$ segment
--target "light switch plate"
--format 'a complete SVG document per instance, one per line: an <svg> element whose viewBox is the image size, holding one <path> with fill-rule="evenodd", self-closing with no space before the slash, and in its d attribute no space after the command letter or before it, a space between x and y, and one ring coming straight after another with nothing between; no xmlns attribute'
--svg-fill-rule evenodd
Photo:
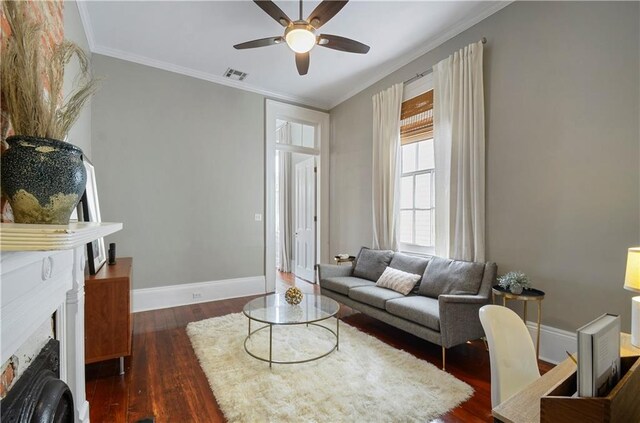
<svg viewBox="0 0 640 423"><path fill-rule="evenodd" d="M262 214L256 213L255 216L255 221L262 221Z"/></svg>

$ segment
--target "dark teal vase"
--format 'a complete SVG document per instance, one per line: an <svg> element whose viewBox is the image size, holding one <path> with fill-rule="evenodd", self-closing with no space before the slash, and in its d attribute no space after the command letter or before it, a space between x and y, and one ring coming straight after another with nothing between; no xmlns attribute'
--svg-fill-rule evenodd
<svg viewBox="0 0 640 423"><path fill-rule="evenodd" d="M3 192L11 205L16 223L42 224L68 224L72 212L76 207L85 189L86 183L86 172L82 159L82 150L69 143L53 139L17 135L7 138L10 148L5 151L1 159L1 183Z"/></svg>

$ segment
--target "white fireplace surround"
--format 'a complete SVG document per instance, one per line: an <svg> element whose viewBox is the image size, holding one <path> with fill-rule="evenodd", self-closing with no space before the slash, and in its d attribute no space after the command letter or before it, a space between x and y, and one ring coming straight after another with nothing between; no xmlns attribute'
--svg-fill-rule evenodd
<svg viewBox="0 0 640 423"><path fill-rule="evenodd" d="M68 384L74 396L75 422L89 422L89 405L86 400L84 362L84 275L86 243L123 229L121 223L72 223L68 225L33 225L2 223L0 227L0 264L1 268L0 317L0 362L4 363L20 348L39 327L55 313L56 339L60 341L60 378Z"/></svg>

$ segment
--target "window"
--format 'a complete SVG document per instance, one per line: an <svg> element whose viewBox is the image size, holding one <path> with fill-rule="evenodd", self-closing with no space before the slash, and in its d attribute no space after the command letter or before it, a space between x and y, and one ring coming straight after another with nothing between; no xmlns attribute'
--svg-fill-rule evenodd
<svg viewBox="0 0 640 423"><path fill-rule="evenodd" d="M278 133L276 137L276 143L281 144L288 144L301 147L315 148L315 139L314 134L315 130L314 126L304 124L295 122L291 122L278 119L276 121L276 129ZM286 131L280 131L285 127Z"/></svg>
<svg viewBox="0 0 640 423"><path fill-rule="evenodd" d="M424 85L419 87L421 94L416 95L415 89L411 92L415 95L402 103L401 118L401 146L400 193L399 248L404 251L431 254L435 253L435 170L433 128L433 91L430 87L425 89L425 85L432 85L430 80L420 82Z"/></svg>
<svg viewBox="0 0 640 423"><path fill-rule="evenodd" d="M435 192L434 181L435 171L433 138L402 145L401 150L400 215L400 250L428 253L433 253L435 244Z"/></svg>

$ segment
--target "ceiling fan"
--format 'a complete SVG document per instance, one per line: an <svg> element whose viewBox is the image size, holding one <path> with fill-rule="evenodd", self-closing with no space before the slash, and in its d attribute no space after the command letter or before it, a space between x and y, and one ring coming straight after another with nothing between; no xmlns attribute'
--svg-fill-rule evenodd
<svg viewBox="0 0 640 423"><path fill-rule="evenodd" d="M269 46L285 42L295 53L297 70L300 75L306 75L309 67L309 52L315 45L351 53L366 54L371 47L357 41L336 35L324 34L316 35L316 31L330 20L346 5L348 1L324 0L317 6L307 19L303 19L303 1L299 1L299 19L295 21L291 20L276 4L269 0L253 0L258 6L281 25L286 28L283 36L278 36L254 40L235 45L235 49L245 49Z"/></svg>

